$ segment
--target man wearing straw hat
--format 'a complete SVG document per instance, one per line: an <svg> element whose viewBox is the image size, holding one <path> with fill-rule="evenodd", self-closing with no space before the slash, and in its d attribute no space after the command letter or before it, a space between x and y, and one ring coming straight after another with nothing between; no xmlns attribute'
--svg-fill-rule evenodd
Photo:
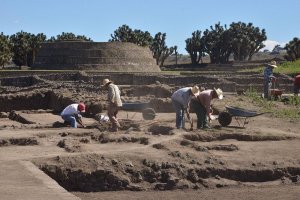
<svg viewBox="0 0 300 200"><path fill-rule="evenodd" d="M107 114L112 124L112 131L117 132L120 127L120 125L117 119L117 114L119 110L122 106L122 103L120 95L120 91L117 85L116 85L111 81L108 79L104 79L103 81L103 85L102 85L107 91L108 89L108 101Z"/></svg>
<svg viewBox="0 0 300 200"><path fill-rule="evenodd" d="M296 76L295 75L294 82L294 95L297 96L298 96L300 88L300 74Z"/></svg>
<svg viewBox="0 0 300 200"><path fill-rule="evenodd" d="M276 61L272 61L268 63L267 63L264 70L264 98L269 99L271 98L270 92L271 92L272 81L271 79L273 76L273 69L276 68L277 68Z"/></svg>
<svg viewBox="0 0 300 200"><path fill-rule="evenodd" d="M197 96L199 93L199 87L197 86L193 86L195 87L188 87L182 88L174 92L172 96L171 97L172 103L176 113L176 126L178 129L183 128L185 128L185 120L184 116L185 112L187 113L187 117L190 121L189 108L189 104L192 97L193 96Z"/></svg>
<svg viewBox="0 0 300 200"><path fill-rule="evenodd" d="M216 98L221 99L223 99L223 93L221 89L215 89L215 88L212 90L210 89L202 91L197 97L193 99L193 105L195 112L197 116L197 129L201 129L210 128L210 126L208 124L208 118L209 120L209 121L213 119L211 111L211 100Z"/></svg>

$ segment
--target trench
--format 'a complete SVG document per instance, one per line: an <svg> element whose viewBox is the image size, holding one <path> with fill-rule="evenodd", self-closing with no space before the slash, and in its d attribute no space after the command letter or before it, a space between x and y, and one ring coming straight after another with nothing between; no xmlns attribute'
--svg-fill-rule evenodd
<svg viewBox="0 0 300 200"><path fill-rule="evenodd" d="M104 158L98 158L89 156L90 159L82 158L81 162L85 165L95 167L82 167L76 166L75 162L70 160L64 162L63 158L58 158L57 164L37 163L38 167L68 191L93 192L127 190L137 191L148 190L168 190L188 188L192 189L209 188L219 187L221 184L215 183L207 185L208 179L225 179L235 181L240 185L247 182L264 183L272 181L289 179L289 183L300 183L300 167L284 167L278 168L274 167L264 168L242 168L237 169L233 168L196 166L192 167L177 163L152 161L145 159L128 163L128 159L120 160ZM65 165L66 162L72 163L69 166ZM282 185L287 183L282 181ZM77 164L79 158L77 158Z"/></svg>
<svg viewBox="0 0 300 200"><path fill-rule="evenodd" d="M205 134L194 133L190 134L187 134L183 136L186 140L191 141L199 141L204 142L219 141L229 139L234 139L240 141L274 141L285 140L294 139L296 138L292 136L276 135L269 135L265 134L265 135L254 134L234 133L219 133Z"/></svg>

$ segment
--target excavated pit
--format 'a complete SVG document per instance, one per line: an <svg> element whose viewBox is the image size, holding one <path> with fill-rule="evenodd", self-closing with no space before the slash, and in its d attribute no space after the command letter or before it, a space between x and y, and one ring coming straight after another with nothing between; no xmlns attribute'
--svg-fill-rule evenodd
<svg viewBox="0 0 300 200"><path fill-rule="evenodd" d="M185 133L184 138L191 141L198 141L207 142L216 141L220 141L228 139L234 139L240 141L271 141L288 140L296 138L294 136L282 135L259 134L247 134L240 132L238 133L212 133L207 134L207 133L202 134L196 133L186 134Z"/></svg>
<svg viewBox="0 0 300 200"><path fill-rule="evenodd" d="M208 167L196 165L192 166L185 164L180 164L173 162L159 162L148 159L141 159L134 162L126 160L119 160L98 155L87 155L89 156L71 157L64 158L58 157L50 161L52 164L46 164L40 161L36 164L47 174L55 180L62 186L69 191L93 192L104 191L129 190L139 191L152 189L155 190L192 189L223 187L228 186L229 181L241 186L250 182L263 183L271 182L277 180L279 184L294 183L299 183L300 179L300 167L294 167L282 168L278 167L250 168L237 169L233 168L215 167ZM228 180L225 184L221 185L223 180ZM78 163L85 165L84 170Z"/></svg>
<svg viewBox="0 0 300 200"><path fill-rule="evenodd" d="M73 73L58 73L44 74L38 71L39 75L29 75L22 77L11 77L1 78L0 93L0 119L3 120L0 129L0 152L9 151L10 155L21 156L11 150L16 147L18 152L23 151L21 159L31 160L42 170L68 191L92 192L105 191L130 190L136 191L149 190L198 189L212 189L220 187L243 187L267 185L299 185L300 177L300 162L297 149L299 145L296 128L299 124L272 118L272 124L268 117L261 116L253 121L244 129L235 129L234 126L224 128L213 122L211 131L198 129L193 131L175 129L175 115L170 98L171 94L179 87L197 85L205 87L223 87L225 92L235 93L239 86L248 87L250 82L256 83L262 80L256 74L247 76L243 78L234 78L228 74L217 76L199 74L174 76L170 75L146 74L77 72ZM109 78L119 84L124 102L147 102L157 115L153 121L145 120L141 117L140 111L132 112L122 111L120 119L121 129L115 133L110 132L111 123L100 122L99 116L106 113L106 104L107 92L99 87L104 78ZM83 115L88 124L85 129L72 129L64 124L59 114L64 107L74 102L84 102L87 106L87 112ZM238 102L244 106L253 106L245 97L227 93L223 101L216 101L214 106L221 111L226 103ZM286 83L287 92L290 88L290 82L282 80L281 85ZM258 92L262 86L254 85ZM15 138L11 135L16 133L21 135ZM43 114L39 119L38 114Z"/></svg>

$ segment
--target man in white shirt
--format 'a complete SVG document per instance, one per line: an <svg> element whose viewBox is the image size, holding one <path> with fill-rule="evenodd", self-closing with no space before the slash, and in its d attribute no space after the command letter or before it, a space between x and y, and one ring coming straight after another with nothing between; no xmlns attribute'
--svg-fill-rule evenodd
<svg viewBox="0 0 300 200"><path fill-rule="evenodd" d="M187 113L187 117L190 121L189 108L189 104L192 97L193 96L197 96L199 93L199 87L197 86L193 86L195 87L188 87L182 88L174 92L172 96L171 97L172 103L176 113L176 125L177 129L184 128L185 128L185 120L184 116L185 112Z"/></svg>
<svg viewBox="0 0 300 200"><path fill-rule="evenodd" d="M63 119L68 122L71 123L71 127L76 128L77 128L77 123L78 123L83 127L85 127L82 121L82 116L79 114L85 112L85 105L82 103L78 103L80 104L72 104L66 107L60 114Z"/></svg>

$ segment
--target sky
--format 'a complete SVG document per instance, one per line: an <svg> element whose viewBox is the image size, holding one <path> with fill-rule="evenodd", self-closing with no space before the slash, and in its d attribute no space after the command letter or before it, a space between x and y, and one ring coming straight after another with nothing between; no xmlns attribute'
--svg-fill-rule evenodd
<svg viewBox="0 0 300 200"><path fill-rule="evenodd" d="M127 0L17 0L0 0L0 31L7 35L12 35L22 30L33 34L44 33L48 39L52 36L56 36L64 32L71 32L77 35L84 35L91 38L94 42L106 42L111 38L111 34L121 26L125 24L132 29L139 29L143 31L148 31L153 36L159 32L166 33L166 42L169 47L176 45L180 54L187 54L185 47L185 40L191 37L192 33L197 30L204 31L219 22L223 25L229 26L232 22L242 22L247 23L251 22L256 27L266 30L267 37L266 48L270 50L277 44L283 45L296 37L300 38L300 0L253 0L249 1L235 0Z"/></svg>

